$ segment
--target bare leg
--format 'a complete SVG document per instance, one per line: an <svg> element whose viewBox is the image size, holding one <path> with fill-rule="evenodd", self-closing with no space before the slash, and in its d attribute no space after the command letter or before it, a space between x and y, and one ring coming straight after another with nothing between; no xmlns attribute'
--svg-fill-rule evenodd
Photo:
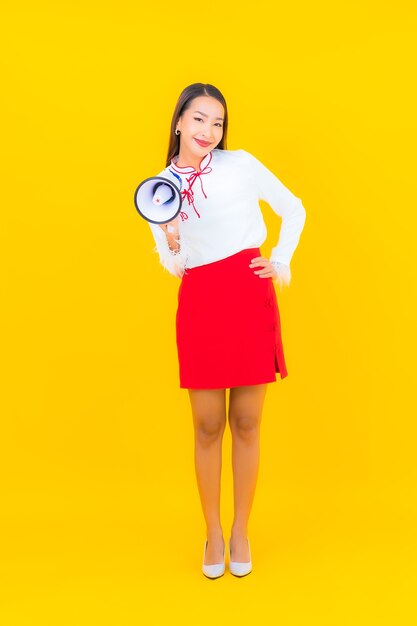
<svg viewBox="0 0 417 626"><path fill-rule="evenodd" d="M267 389L267 384L230 388L229 423L232 435L232 458L234 485L234 517L231 534L231 541L232 561L247 562L250 556L247 541L247 533L249 517L254 497L259 466L260 446L260 425L263 405Z"/></svg>
<svg viewBox="0 0 417 626"><path fill-rule="evenodd" d="M220 491L222 456L222 442L226 421L226 394L225 389L203 389L199 390L188 389L191 403L195 436L195 466L199 493L206 524L206 530L208 542L205 561L207 565L223 562L223 555L224 541L220 518Z"/></svg>

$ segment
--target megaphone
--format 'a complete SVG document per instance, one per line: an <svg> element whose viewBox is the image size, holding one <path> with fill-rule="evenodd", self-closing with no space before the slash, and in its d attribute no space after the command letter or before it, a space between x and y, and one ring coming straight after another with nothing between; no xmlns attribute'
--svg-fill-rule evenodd
<svg viewBox="0 0 417 626"><path fill-rule="evenodd" d="M139 214L147 221L156 224L163 224L171 221L181 212L182 200L180 190L174 183L166 178L157 176L148 178L142 181L137 188L134 195L134 200L135 206Z"/></svg>

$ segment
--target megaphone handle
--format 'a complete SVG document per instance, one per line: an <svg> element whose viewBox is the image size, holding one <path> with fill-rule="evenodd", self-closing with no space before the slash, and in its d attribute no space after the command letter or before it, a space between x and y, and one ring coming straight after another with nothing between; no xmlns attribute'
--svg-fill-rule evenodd
<svg viewBox="0 0 417 626"><path fill-rule="evenodd" d="M167 240L169 246L172 251L176 252L179 250L180 246L177 241L179 238L179 230L178 226L179 222L179 216L178 216L166 224L159 224L160 227L165 233Z"/></svg>
<svg viewBox="0 0 417 626"><path fill-rule="evenodd" d="M166 222L163 224L159 224L160 228L161 227L166 233L168 229L169 226L169 230L168 232L174 232L178 234L179 232L179 222L180 218L178 214L176 217L168 222Z"/></svg>

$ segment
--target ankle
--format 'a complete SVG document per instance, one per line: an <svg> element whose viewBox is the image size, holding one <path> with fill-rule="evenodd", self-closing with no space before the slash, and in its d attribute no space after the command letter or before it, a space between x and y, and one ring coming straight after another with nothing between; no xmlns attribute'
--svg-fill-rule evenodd
<svg viewBox="0 0 417 626"><path fill-rule="evenodd" d="M223 539L223 532L221 528L207 528L206 531L206 536L209 541L216 541L222 539Z"/></svg>
<svg viewBox="0 0 417 626"><path fill-rule="evenodd" d="M247 527L232 526L231 533L231 538L236 539L246 539L248 535L247 528Z"/></svg>

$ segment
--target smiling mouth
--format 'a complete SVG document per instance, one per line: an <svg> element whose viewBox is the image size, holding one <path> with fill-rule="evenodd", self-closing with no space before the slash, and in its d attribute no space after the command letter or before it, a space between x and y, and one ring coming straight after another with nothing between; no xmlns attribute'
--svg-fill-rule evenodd
<svg viewBox="0 0 417 626"><path fill-rule="evenodd" d="M206 142L199 140L195 138L196 142L200 145L204 147L205 147L209 146L211 142Z"/></svg>

